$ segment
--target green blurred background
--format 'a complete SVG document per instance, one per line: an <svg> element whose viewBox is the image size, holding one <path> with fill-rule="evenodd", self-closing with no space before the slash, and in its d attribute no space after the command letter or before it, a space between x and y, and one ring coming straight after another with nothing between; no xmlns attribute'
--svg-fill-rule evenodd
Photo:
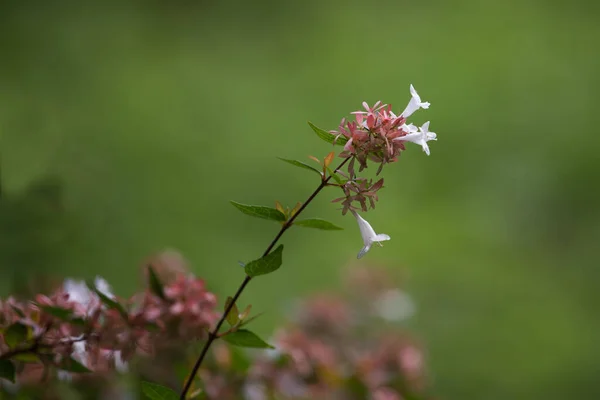
<svg viewBox="0 0 600 400"><path fill-rule="evenodd" d="M420 309L409 325L426 343L435 392L443 399L530 399L599 398L600 348L597 341L600 272L595 251L600 239L599 151L600 55L600 3L589 1L475 1L291 2L195 1L102 2L94 6L63 2L3 2L0 6L0 122L2 169L0 289L8 294L16 277L27 274L85 277L103 274L123 296L139 288L140 262L150 254L170 246L182 251L221 299L233 291L243 276L236 261L257 258L276 231L277 225L240 215L227 201L271 205L275 199L291 205L305 198L316 184L312 175L279 162L276 156L305 160L308 155L324 156L330 149L311 132L305 121L333 130L342 116L360 107L361 100L391 102L400 112L409 99L408 86L412 82L432 108L415 114L415 123L429 120L438 137L428 158L414 145L385 172L386 182L378 208L366 216L376 229L394 238L385 248L374 248L362 262L385 262L409 276L408 287ZM267 337L293 297L340 287L340 273L362 246L355 220L342 216L330 202L331 193L312 204L306 215L324 217L348 229L340 233L296 229L285 236L285 264L281 271L253 282L243 299L266 313L255 328Z"/></svg>

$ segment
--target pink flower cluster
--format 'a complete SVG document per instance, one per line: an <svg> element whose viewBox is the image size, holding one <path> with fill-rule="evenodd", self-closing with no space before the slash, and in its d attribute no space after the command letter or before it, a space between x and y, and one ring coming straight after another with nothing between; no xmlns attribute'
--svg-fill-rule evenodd
<svg viewBox="0 0 600 400"><path fill-rule="evenodd" d="M223 345L215 349L215 357L202 373L202 384L209 399L237 399L242 392L246 400L265 400L273 398L300 399L312 398L327 399L358 399L399 400L407 398L426 399L426 375L423 352L416 341L394 321L394 326L382 317L381 300L391 291L399 291L390 276L380 269L356 269L350 274L355 278L349 279L348 296L327 294L315 296L304 301L297 307L286 327L279 330L271 341L276 348L248 361L249 366L239 362L240 355L232 353L233 349ZM408 298L398 298L396 304L387 304L393 308L403 308ZM364 277L360 288L353 287L357 277ZM384 283L378 280L384 276Z"/></svg>
<svg viewBox="0 0 600 400"><path fill-rule="evenodd" d="M383 185L383 178L373 185L372 180L357 177L356 162L358 162L358 172L362 172L368 165L368 160L380 164L375 175L379 175L386 164L396 162L402 151L406 150L405 142L412 142L422 146L424 152L429 155L428 141L437 140L435 132L429 132L429 121L419 128L411 124L407 124L407 118L420 108L429 108L429 102L423 102L412 85L410 86L411 99L408 105L400 115L396 115L392 110L392 106L379 101L370 107L366 102L362 103L364 110L353 112L355 120L350 122L343 118L337 130L329 131L335 136L334 143L344 143L344 149L338 156L351 160L347 163L347 175L339 170L336 172L345 178L345 182L338 182L337 186L341 187L344 192L344 197L333 201L342 201L342 214L346 214L348 210L359 211L367 211L367 201L371 208L375 208L375 203L378 199L377 192Z"/></svg>
<svg viewBox="0 0 600 400"><path fill-rule="evenodd" d="M138 318L143 321L155 324L162 330L170 332L174 336L183 340L200 339L206 339L209 330L221 315L214 310L217 304L216 296L212 293L207 291L203 280L190 276L179 275L173 282L164 287L163 298L150 291L145 292L140 309L133 314L134 320Z"/></svg>
<svg viewBox="0 0 600 400"><path fill-rule="evenodd" d="M207 291L203 279L181 275L173 281L144 291L126 300L116 298L105 281L98 277L90 287L83 282L68 280L50 296L37 295L34 301L18 301L12 298L0 302L0 360L9 360L16 366L26 363L41 366L49 372L56 371L59 378L72 379L73 374L91 371L102 374L115 370L124 371L128 368L127 362L137 353L150 355L166 343L206 338L208 330L213 327L219 316L215 309L217 303L215 295ZM31 381L25 377L22 381Z"/></svg>
<svg viewBox="0 0 600 400"><path fill-rule="evenodd" d="M268 340L276 349L257 352L234 347L221 340L217 341L208 361L201 369L193 391L200 391L208 399L239 399L241 393L246 400L321 398L333 399L368 398L375 400L426 399L426 375L422 347L397 323L410 316L414 306L384 269L371 266L367 268L352 268L345 274L347 295L327 294L313 296L299 303L288 316L288 322ZM16 368L18 385L39 389L34 398L52 398L52 377L79 381L82 388L94 387L110 396L122 390L111 376L112 371L127 371L134 356L153 361L132 365L145 376L173 387L180 387L182 377L174 374L186 359L186 347L196 339L206 339L206 332L218 319L215 296L206 290L204 282L182 270L170 276L157 268L162 283L159 287L150 280L150 288L126 300L117 298L103 279L97 278L93 285L67 279L51 296L37 295L34 301L21 301L11 298L0 302L0 362L11 362Z"/></svg>
<svg viewBox="0 0 600 400"><path fill-rule="evenodd" d="M337 131L331 131L338 136L342 135L348 139L340 156L346 158L354 156L360 164L359 172L367 167L367 159L380 163L379 173L386 163L396 162L400 152L406 148L403 143L394 139L407 135L408 131L404 129L406 120L403 116L396 116L391 109L391 105L386 105L378 101L372 108L364 101L363 106L366 111L357 111L352 113L355 117L355 121L347 121L343 118ZM352 162L348 168L352 179L355 175Z"/></svg>

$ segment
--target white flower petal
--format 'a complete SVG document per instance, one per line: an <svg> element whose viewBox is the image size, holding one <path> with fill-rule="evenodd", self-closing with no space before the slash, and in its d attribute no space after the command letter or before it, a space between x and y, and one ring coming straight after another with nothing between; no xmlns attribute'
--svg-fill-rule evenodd
<svg viewBox="0 0 600 400"><path fill-rule="evenodd" d="M403 124L401 127L401 129L410 134L411 133L418 132L418 128L413 124L412 123L410 124Z"/></svg>
<svg viewBox="0 0 600 400"><path fill-rule="evenodd" d="M391 240L391 237L389 235L385 234L377 234L374 239L373 241L376 242L386 241Z"/></svg>
<svg viewBox="0 0 600 400"><path fill-rule="evenodd" d="M99 276L96 276L94 283L96 287L101 293L110 298L114 299L115 297L111 290L110 286L107 281L103 278Z"/></svg>
<svg viewBox="0 0 600 400"><path fill-rule="evenodd" d="M407 118L420 108L419 103L413 98L412 98L404 110L401 114L402 117Z"/></svg>
<svg viewBox="0 0 600 400"><path fill-rule="evenodd" d="M373 241L370 239L376 236L375 232L369 223L365 220L357 213L353 211L353 213L357 220L363 241L365 244L370 243Z"/></svg>
<svg viewBox="0 0 600 400"><path fill-rule="evenodd" d="M370 249L371 248L371 244L367 244L369 245L365 245L358 254L357 257L357 259L359 259L363 257Z"/></svg>
<svg viewBox="0 0 600 400"><path fill-rule="evenodd" d="M428 109L431 103L427 102L422 102L421 98L412 84L410 86L411 99L409 103L405 109L401 114L404 118L407 118L420 108Z"/></svg>
<svg viewBox="0 0 600 400"><path fill-rule="evenodd" d="M80 304L86 308L89 306L92 300L92 294L86 284L82 281L77 281L70 279L66 279L63 284L63 289L69 296L69 300L75 303Z"/></svg>
<svg viewBox="0 0 600 400"><path fill-rule="evenodd" d="M416 90L412 84L410 84L410 92L412 97L419 103L421 103L421 99Z"/></svg>
<svg viewBox="0 0 600 400"><path fill-rule="evenodd" d="M412 142L420 145L423 140L423 134L419 132L415 132L404 136L393 139L393 140L398 141L405 141Z"/></svg>
<svg viewBox="0 0 600 400"><path fill-rule="evenodd" d="M361 234L363 240L364 246L358 254L357 258L362 258L370 249L373 243L388 240L390 240L390 236L386 234L377 234L368 222L361 217L358 213L352 210L352 214L354 215L357 220Z"/></svg>

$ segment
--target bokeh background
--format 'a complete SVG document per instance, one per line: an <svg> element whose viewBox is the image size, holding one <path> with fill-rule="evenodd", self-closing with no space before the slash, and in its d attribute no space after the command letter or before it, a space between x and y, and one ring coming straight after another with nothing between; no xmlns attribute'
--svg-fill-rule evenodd
<svg viewBox="0 0 600 400"><path fill-rule="evenodd" d="M412 82L432 108L415 114L416 123L429 120L438 137L428 158L414 145L385 173L386 185L377 208L366 216L376 229L394 238L383 248L374 248L362 262L385 263L407 277L406 285L419 307L409 326L426 344L435 393L444 399L530 399L599 398L600 349L598 338L600 211L599 178L600 8L597 2L540 0L464 1L300 2L231 0L225 2L197 1L99 2L95 5L45 1L3 2L0 6L0 131L1 137L0 266L2 294L17 290L20 282L33 275L85 277L103 274L120 294L131 294L140 284L140 262L150 254L168 247L182 251L221 299L233 291L243 276L236 261L256 259L276 231L277 225L241 215L227 201L272 205L275 199L291 205L305 198L315 185L314 176L279 162L276 156L305 160L308 155L323 156L331 149L306 126L307 119L326 129L335 129L341 117L360 107L361 101L383 100L401 110L409 99L408 86ZM342 216L329 201L332 193L316 200L306 215L326 218L346 228L340 233L296 229L285 236L285 263L281 271L253 282L243 299L267 314L256 322L256 331L267 337L295 297L339 288L340 275L362 245L355 220Z"/></svg>

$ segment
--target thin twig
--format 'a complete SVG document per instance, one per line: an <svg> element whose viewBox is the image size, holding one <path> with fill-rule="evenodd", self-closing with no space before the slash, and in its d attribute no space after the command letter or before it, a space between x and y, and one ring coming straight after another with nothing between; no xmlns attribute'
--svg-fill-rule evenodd
<svg viewBox="0 0 600 400"><path fill-rule="evenodd" d="M247 275L246 276L234 295L232 300L225 309L223 314L216 326L209 334L207 341L204 346L189 375L180 395L180 400L185 400L197 373L212 343L219 338L219 331L227 316L250 281L253 278ZM263 253L262 258L268 255L288 228L291 227L294 221L328 183L332 176L330 176L322 180L320 184L302 205L298 211L288 220L282 226L280 230ZM334 174L345 165L351 158L347 158L334 170Z"/></svg>

